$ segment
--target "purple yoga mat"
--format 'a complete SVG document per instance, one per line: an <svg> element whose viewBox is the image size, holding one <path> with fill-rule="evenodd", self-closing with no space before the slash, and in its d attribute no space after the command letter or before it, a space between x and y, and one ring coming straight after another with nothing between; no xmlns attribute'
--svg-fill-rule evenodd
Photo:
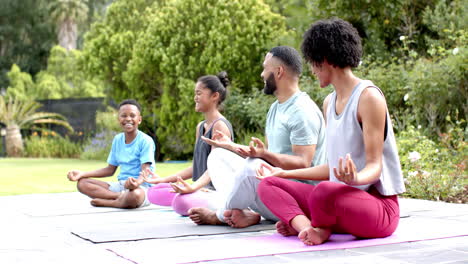
<svg viewBox="0 0 468 264"><path fill-rule="evenodd" d="M149 263L191 263L203 261L217 260L291 253L326 250L355 248L400 243L468 235L468 225L458 221L454 221L435 219L411 218L400 219L400 225L394 234L388 238L370 239L357 239L350 235L333 234L329 241L321 245L313 246L304 246L297 237L284 237L276 233L262 235L239 237L217 236L203 238L154 240L136 242L130 245L118 245L110 244L107 249L121 256L140 264ZM155 250L158 249L156 254L149 254Z"/></svg>

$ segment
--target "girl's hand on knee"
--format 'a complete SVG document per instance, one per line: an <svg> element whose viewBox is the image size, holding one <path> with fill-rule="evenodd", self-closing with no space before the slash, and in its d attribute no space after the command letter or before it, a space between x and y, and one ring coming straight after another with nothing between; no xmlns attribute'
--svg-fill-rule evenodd
<svg viewBox="0 0 468 264"><path fill-rule="evenodd" d="M333 168L334 174L337 179L349 185L358 185L358 173L355 165L352 159L351 160L351 155L348 153L346 156L346 161L345 159L344 161L342 157L339 158L338 167L340 168Z"/></svg>
<svg viewBox="0 0 468 264"><path fill-rule="evenodd" d="M231 148L230 147L233 143L230 137L229 137L221 131L217 130L213 133L213 134L211 138L212 139L201 136L201 139L210 145L215 147L219 147L227 149Z"/></svg>
<svg viewBox="0 0 468 264"><path fill-rule="evenodd" d="M162 182L162 178L158 175L154 173L151 169L148 168L148 169L141 171L140 174L139 178L143 179L141 180L143 181L152 184L158 184Z"/></svg>
<svg viewBox="0 0 468 264"><path fill-rule="evenodd" d="M180 177L177 177L177 182L175 183L170 183L175 193L186 194L192 193L196 191L196 189L185 181Z"/></svg>
<svg viewBox="0 0 468 264"><path fill-rule="evenodd" d="M285 172L283 169L276 167L274 167L266 163L261 163L259 167L256 170L256 178L260 180L262 180L268 177L276 176L277 177L284 177Z"/></svg>

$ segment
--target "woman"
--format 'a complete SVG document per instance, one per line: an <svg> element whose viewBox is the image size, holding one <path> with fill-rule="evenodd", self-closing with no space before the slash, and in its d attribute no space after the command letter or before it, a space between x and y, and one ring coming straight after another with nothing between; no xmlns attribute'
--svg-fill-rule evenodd
<svg viewBox="0 0 468 264"><path fill-rule="evenodd" d="M173 175L163 178L153 175L153 178L149 178L144 175L148 183L158 184L148 191L148 195L151 202L160 205L172 205L177 212L183 215L187 215L187 211L194 206L201 206L216 207L213 192L214 188L210 181L210 177L207 168L207 159L213 147L208 144L201 139L202 136L211 139L214 131L219 131L223 133L233 140L233 131L232 126L228 120L220 113L220 105L225 100L229 83L228 77L226 72L222 72L217 75L208 75L200 77L197 81L194 93L195 111L203 113L205 119L197 125L196 132L196 141L193 158L193 162L191 166ZM174 201L175 193L185 194L194 193L194 195L176 197ZM191 185L184 181L191 178L195 182ZM203 193L195 192L206 186Z"/></svg>
<svg viewBox="0 0 468 264"><path fill-rule="evenodd" d="M405 190L391 122L383 93L370 81L360 79L353 74L352 68L359 66L362 52L361 41L357 31L351 24L340 19L336 19L322 20L313 24L305 34L301 48L307 62L311 65L311 69L318 79L322 88L332 84L335 91L324 100L324 111L327 124L327 156L328 164L310 168L287 171L264 164L257 170L258 178L263 179L259 186L258 192L263 202L280 220L276 225L278 232L284 236L297 235L305 245L316 245L325 242L333 232L348 233L358 237L369 238L386 237L393 233L399 223L399 208L397 196ZM325 180L316 186L285 180L287 179Z"/></svg>

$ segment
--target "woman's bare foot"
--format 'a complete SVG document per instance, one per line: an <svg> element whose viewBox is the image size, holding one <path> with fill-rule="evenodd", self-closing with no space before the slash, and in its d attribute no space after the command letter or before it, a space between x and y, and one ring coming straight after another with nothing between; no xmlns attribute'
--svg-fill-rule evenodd
<svg viewBox="0 0 468 264"><path fill-rule="evenodd" d="M328 240L331 234L331 230L329 229L319 228L315 228L311 226L304 229L299 233L298 238L306 245L310 245L308 246L314 245L318 245L323 243Z"/></svg>
<svg viewBox="0 0 468 264"><path fill-rule="evenodd" d="M224 224L224 223L220 221L217 217L215 212L207 208L204 208L198 207L196 208L192 208L188 211L189 215L189 217L192 221L198 225L220 225Z"/></svg>
<svg viewBox="0 0 468 264"><path fill-rule="evenodd" d="M284 236L293 236L298 235L298 232L293 228L281 221L278 221L275 226L276 226L276 228L277 232Z"/></svg>
<svg viewBox="0 0 468 264"><path fill-rule="evenodd" d="M224 213L224 219L229 226L236 228L244 228L259 223L261 218L259 214L251 211L252 210L246 209L242 210L238 209L233 209L231 210L226 210Z"/></svg>

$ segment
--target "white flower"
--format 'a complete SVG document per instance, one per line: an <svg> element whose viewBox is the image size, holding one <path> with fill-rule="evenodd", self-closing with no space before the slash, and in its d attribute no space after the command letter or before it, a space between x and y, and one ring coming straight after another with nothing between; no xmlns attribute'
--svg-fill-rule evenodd
<svg viewBox="0 0 468 264"><path fill-rule="evenodd" d="M420 153L419 153L415 151L414 152L410 152L409 154L409 158L412 163L413 163L419 160L421 157Z"/></svg>
<svg viewBox="0 0 468 264"><path fill-rule="evenodd" d="M420 125L419 124L417 128L420 129L423 127Z"/></svg>
<svg viewBox="0 0 468 264"><path fill-rule="evenodd" d="M416 171L410 171L409 173L408 171L408 176L413 177L417 175L419 173Z"/></svg>
<svg viewBox="0 0 468 264"><path fill-rule="evenodd" d="M459 50L459 48L457 47L453 49L452 54L454 55L458 54Z"/></svg>
<svg viewBox="0 0 468 264"><path fill-rule="evenodd" d="M435 152L438 153L439 151L439 149L436 149Z"/></svg>
<svg viewBox="0 0 468 264"><path fill-rule="evenodd" d="M404 41L406 38L406 36L400 36L399 39L400 41Z"/></svg>
<svg viewBox="0 0 468 264"><path fill-rule="evenodd" d="M409 93L405 94L403 99L405 100L403 101L407 101L409 98L409 94L407 94Z"/></svg>
<svg viewBox="0 0 468 264"><path fill-rule="evenodd" d="M424 177L427 177L431 175L428 171L424 171L423 169L422 174Z"/></svg>

